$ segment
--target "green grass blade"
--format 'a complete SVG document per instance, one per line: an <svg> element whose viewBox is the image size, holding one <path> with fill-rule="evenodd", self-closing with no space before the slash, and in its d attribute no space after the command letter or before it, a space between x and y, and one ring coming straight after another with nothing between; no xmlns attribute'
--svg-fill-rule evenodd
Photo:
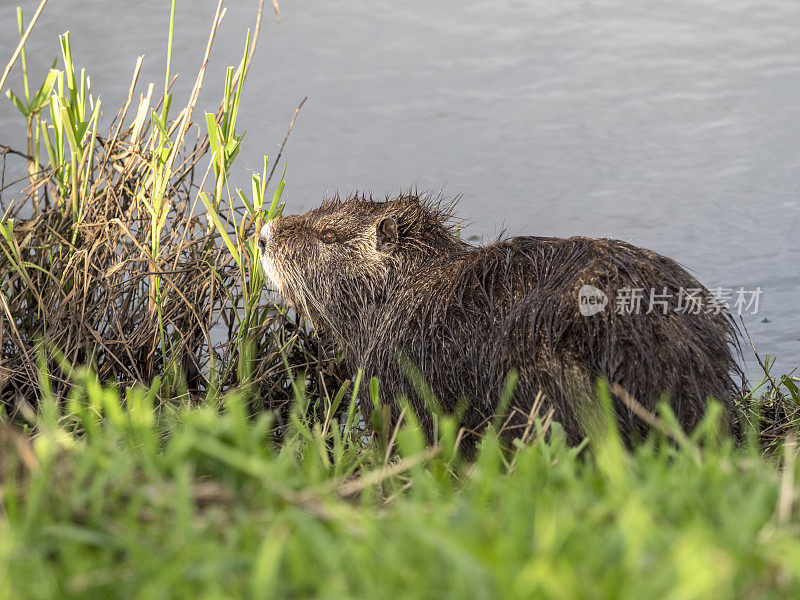
<svg viewBox="0 0 800 600"><path fill-rule="evenodd" d="M203 203L206 208L209 215L223 240L240 269L242 268L242 263L240 253L230 238L225 227L212 203L205 192L201 192L200 196Z"/></svg>

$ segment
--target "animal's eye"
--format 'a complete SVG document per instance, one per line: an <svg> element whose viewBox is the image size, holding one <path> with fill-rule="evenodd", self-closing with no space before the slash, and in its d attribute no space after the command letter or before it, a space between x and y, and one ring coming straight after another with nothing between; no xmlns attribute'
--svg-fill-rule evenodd
<svg viewBox="0 0 800 600"><path fill-rule="evenodd" d="M336 239L336 233L332 230L329 229L322 232L321 238L324 243L333 243Z"/></svg>

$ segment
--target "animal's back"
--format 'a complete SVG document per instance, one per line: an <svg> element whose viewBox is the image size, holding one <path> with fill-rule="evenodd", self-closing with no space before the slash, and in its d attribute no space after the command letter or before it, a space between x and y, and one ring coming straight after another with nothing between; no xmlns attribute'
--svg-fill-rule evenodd
<svg viewBox="0 0 800 600"><path fill-rule="evenodd" d="M398 307L419 306L419 311L411 314L406 335L398 338L398 349L416 364L446 410L454 410L459 399L467 397L471 405L463 425L478 432L493 416L508 373L513 369L520 375L506 425L512 429L524 427L531 406L539 390L574 443L586 433L582 424L598 407L593 391L597 377L618 384L644 406L653 409L662 394L667 394L678 419L689 430L704 416L707 398L714 397L728 407L734 390L731 374L736 365L732 354L733 324L725 311L687 313L678 298L691 292L709 302L708 291L673 260L620 241L603 239L518 237L471 250L423 270L418 277L439 283L425 291L433 300L398 296ZM596 313L584 317L579 306L579 291L589 285L605 294L608 304ZM386 380L402 383L393 391L414 398L418 395L389 360ZM616 406L625 433L646 428L627 407ZM641 295L640 306L617 303L629 295ZM651 290L658 303L649 311Z"/></svg>

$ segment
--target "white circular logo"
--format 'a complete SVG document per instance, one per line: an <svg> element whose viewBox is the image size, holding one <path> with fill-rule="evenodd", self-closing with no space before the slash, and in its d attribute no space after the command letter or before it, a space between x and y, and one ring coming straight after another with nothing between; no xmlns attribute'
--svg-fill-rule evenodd
<svg viewBox="0 0 800 600"><path fill-rule="evenodd" d="M580 314L586 317L594 315L603 311L608 304L608 298L604 292L597 288L591 285L583 285L578 292L578 302Z"/></svg>

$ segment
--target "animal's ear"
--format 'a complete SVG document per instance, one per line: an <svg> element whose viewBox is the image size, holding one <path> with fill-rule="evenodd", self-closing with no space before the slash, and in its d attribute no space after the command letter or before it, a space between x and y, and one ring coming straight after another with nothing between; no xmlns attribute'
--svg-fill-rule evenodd
<svg viewBox="0 0 800 600"><path fill-rule="evenodd" d="M397 222L395 218L390 216L384 218L379 221L376 227L376 249L381 252L389 253L396 247L398 238L397 229Z"/></svg>

